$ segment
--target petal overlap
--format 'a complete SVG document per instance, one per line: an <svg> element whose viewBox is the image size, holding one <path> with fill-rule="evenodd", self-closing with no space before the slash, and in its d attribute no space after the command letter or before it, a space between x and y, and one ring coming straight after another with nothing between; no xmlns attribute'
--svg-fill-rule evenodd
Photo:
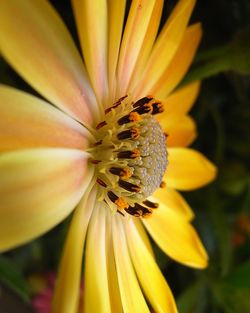
<svg viewBox="0 0 250 313"><path fill-rule="evenodd" d="M70 214L81 198L88 185L93 174L93 168L88 166L88 155L78 150L68 149L31 149L5 153L0 155L0 250L3 251L15 247L36 237L44 233L60 222Z"/></svg>

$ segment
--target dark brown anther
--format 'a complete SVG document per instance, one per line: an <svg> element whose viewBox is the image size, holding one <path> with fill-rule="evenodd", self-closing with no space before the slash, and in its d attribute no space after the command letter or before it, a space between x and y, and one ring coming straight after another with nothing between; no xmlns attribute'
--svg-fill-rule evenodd
<svg viewBox="0 0 250 313"><path fill-rule="evenodd" d="M112 174L121 177L119 178L127 179L131 177L132 175L131 169L127 168L111 167L109 170Z"/></svg>
<svg viewBox="0 0 250 313"><path fill-rule="evenodd" d="M124 214L119 210L117 210L117 214L118 213L124 217L126 215Z"/></svg>
<svg viewBox="0 0 250 313"><path fill-rule="evenodd" d="M131 151L130 150L126 151L122 151L117 154L118 158L123 159L134 159L140 157L140 151L137 149L135 149Z"/></svg>
<svg viewBox="0 0 250 313"><path fill-rule="evenodd" d="M161 188L165 188L166 187L166 183L163 181L161 182L159 187Z"/></svg>
<svg viewBox="0 0 250 313"><path fill-rule="evenodd" d="M132 192L140 192L141 188L137 185L131 183L120 179L118 183L120 187L121 187L126 190Z"/></svg>
<svg viewBox="0 0 250 313"><path fill-rule="evenodd" d="M140 114L136 112L133 112L133 111L128 114L120 118L117 122L119 125L122 125L133 122L137 122L141 120Z"/></svg>
<svg viewBox="0 0 250 313"><path fill-rule="evenodd" d="M162 113L164 110L163 104L160 102L154 102L153 104L153 108L152 115L159 114L157 113Z"/></svg>
<svg viewBox="0 0 250 313"><path fill-rule="evenodd" d="M96 126L96 130L98 130L108 124L105 122L107 121L103 121L101 122Z"/></svg>
<svg viewBox="0 0 250 313"><path fill-rule="evenodd" d="M130 139L133 138L131 139L136 139L138 138L140 134L139 133L139 129L137 128L132 128L121 132L117 134L117 138L120 140Z"/></svg>
<svg viewBox="0 0 250 313"><path fill-rule="evenodd" d="M108 194L109 199L114 203L121 209L127 209L129 206L125 199L123 197L119 197L112 192L113 191L108 191L107 196Z"/></svg>
<svg viewBox="0 0 250 313"><path fill-rule="evenodd" d="M145 104L151 102L149 101L153 100L153 97L149 95L147 96L142 98L135 102L133 105L134 108L139 107Z"/></svg>
<svg viewBox="0 0 250 313"><path fill-rule="evenodd" d="M146 103L141 106L138 107L133 110L133 112L136 112L141 115L148 113L152 113L153 111L153 103L149 102L150 103Z"/></svg>
<svg viewBox="0 0 250 313"><path fill-rule="evenodd" d="M143 200L143 204L150 208L155 209L159 207L159 204L154 202L152 202L149 200L145 200L144 202Z"/></svg>
<svg viewBox="0 0 250 313"><path fill-rule="evenodd" d="M122 97L117 101L113 104L114 105L110 107L105 110L105 114L109 113L111 110L116 108L121 104L124 99L128 97L128 95L126 95Z"/></svg>
<svg viewBox="0 0 250 313"><path fill-rule="evenodd" d="M152 214L152 209L148 208L145 207L137 203L135 203L134 207L130 206L126 209L125 210L127 213L136 217L143 217L145 218Z"/></svg>
<svg viewBox="0 0 250 313"><path fill-rule="evenodd" d="M96 182L103 187L105 187L106 189L107 185L104 181L99 178L97 178Z"/></svg>

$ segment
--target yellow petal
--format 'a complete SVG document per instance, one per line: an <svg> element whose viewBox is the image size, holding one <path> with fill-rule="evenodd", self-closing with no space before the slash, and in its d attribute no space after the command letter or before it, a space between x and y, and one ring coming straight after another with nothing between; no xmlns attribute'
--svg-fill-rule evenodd
<svg viewBox="0 0 250 313"><path fill-rule="evenodd" d="M72 2L77 24L78 31L82 50L87 70L96 94L99 101L105 101L107 94L107 23L107 5L106 0L73 0Z"/></svg>
<svg viewBox="0 0 250 313"><path fill-rule="evenodd" d="M110 95L112 100L115 101L116 74L117 65L120 46L122 33L123 29L124 18L126 5L126 0L108 0L108 11L109 29L108 27L109 34L108 38L109 40L108 45L109 43L108 50L108 75Z"/></svg>
<svg viewBox="0 0 250 313"><path fill-rule="evenodd" d="M150 254L134 224L132 219L126 223L126 232L128 243L129 249L131 254L132 260L134 266L139 280L146 297L149 301L155 312L162 313L177 313L177 310L173 296L170 289L158 267L155 261Z"/></svg>
<svg viewBox="0 0 250 313"><path fill-rule="evenodd" d="M174 117L184 115L188 113L192 107L197 97L200 90L200 83L199 81L195 81L177 90L164 100L163 99L164 107L164 111L160 114L156 115L157 120L160 122L164 120L174 119L172 118Z"/></svg>
<svg viewBox="0 0 250 313"><path fill-rule="evenodd" d="M118 97L126 94L129 82L134 68L144 41L145 36L147 35L147 31L151 16L154 8L155 0L134 0L131 5L123 36L119 58L117 80L118 78L117 93Z"/></svg>
<svg viewBox="0 0 250 313"><path fill-rule="evenodd" d="M0 129L0 151L14 150L22 148L39 147L63 147L85 149L88 144L88 138L91 139L91 136L87 129L82 126L64 113L54 107L46 102L28 94L0 84L0 114L1 118Z"/></svg>
<svg viewBox="0 0 250 313"><path fill-rule="evenodd" d="M109 288L110 296L110 298L111 312L120 313L124 313L122 306L117 273L114 254L113 241L112 227L107 227L106 238L106 242L107 246L108 254L109 255L107 264L108 266ZM112 225L113 212L108 208L106 206L107 214L107 225Z"/></svg>
<svg viewBox="0 0 250 313"><path fill-rule="evenodd" d="M217 172L215 165L213 164L206 158L200 153L194 150L186 148L169 148L168 153L169 163L166 172L164 176L164 180L169 188L175 188L181 190L190 190L198 188L203 186L209 183L215 179Z"/></svg>
<svg viewBox="0 0 250 313"><path fill-rule="evenodd" d="M165 71L172 59L179 46L183 36L191 14L196 0L180 0L174 9L161 32L154 46L153 50L149 59L147 63L146 68L140 81L138 85L135 89L135 98L139 98L147 94L151 93L152 88L160 78Z"/></svg>
<svg viewBox="0 0 250 313"><path fill-rule="evenodd" d="M108 277L107 264L109 256L109 252L106 246L106 228L111 226L106 223L106 212L107 208L106 205L99 204L95 209L92 215L88 231L85 260L85 270L84 291L83 293L85 301L84 302L84 312L87 313L97 312L100 313L111 313L109 290L108 281Z"/></svg>
<svg viewBox="0 0 250 313"><path fill-rule="evenodd" d="M28 0L24 1L14 0L0 2L0 49L2 54L20 75L35 89L51 102L75 118L86 123L91 123L93 119L99 115L99 110L84 69L82 61L70 35L59 16L48 2L43 0L38 1Z"/></svg>
<svg viewBox="0 0 250 313"><path fill-rule="evenodd" d="M166 142L168 147L185 147L189 145L196 139L197 135L196 125L195 121L189 116L185 115L178 118L175 123L171 123L171 121L170 120L170 124L163 128L165 133L167 134L167 138Z"/></svg>
<svg viewBox="0 0 250 313"><path fill-rule="evenodd" d="M79 300L80 286L80 282L82 266L83 251L87 229L92 212L95 205L96 197L96 188L92 189L92 182L87 189L84 196L78 205L74 213L67 236L62 257L61 259L59 272L56 284L53 302L53 313L73 313L77 312Z"/></svg>
<svg viewBox="0 0 250 313"><path fill-rule="evenodd" d="M0 155L0 252L12 248L13 248L30 240L44 233L63 220L66 216L70 214L81 198L93 174L93 170L87 163L88 155L78 150L64 149L32 149L6 153Z"/></svg>
<svg viewBox="0 0 250 313"><path fill-rule="evenodd" d="M116 215L113 216L112 225L113 237L113 241L115 260L118 278L121 298L123 307L124 313L138 312L143 313L148 313L150 312L148 308L139 285L130 257L127 245L124 228L123 221L124 218Z"/></svg>
<svg viewBox="0 0 250 313"><path fill-rule="evenodd" d="M189 27L186 31L178 49L175 54L171 62L155 85L154 85L150 91L154 95L159 98L163 98L170 94L170 93L178 84L182 79L186 73L191 64L199 44L202 36L202 31L201 24L197 23Z"/></svg>
<svg viewBox="0 0 250 313"><path fill-rule="evenodd" d="M162 210L166 210L170 209L179 214L187 220L189 221L194 218L194 214L192 210L181 194L173 189L166 187L162 188L158 188L154 193L152 197L152 201L153 201L160 204L158 205L164 209ZM164 208L167 207L167 209Z"/></svg>
<svg viewBox="0 0 250 313"><path fill-rule="evenodd" d="M144 224L152 237L162 250L168 255L175 260L183 264L196 268L203 268L207 266L208 258L205 250L196 232L190 223L179 214L170 209L166 206L161 206L147 219L143 219Z"/></svg>
<svg viewBox="0 0 250 313"><path fill-rule="evenodd" d="M141 49L134 68L133 73L131 77L128 89L133 90L136 85L139 81L148 59L154 43L158 30L161 18L163 6L163 0L156 0L155 3L148 26Z"/></svg>

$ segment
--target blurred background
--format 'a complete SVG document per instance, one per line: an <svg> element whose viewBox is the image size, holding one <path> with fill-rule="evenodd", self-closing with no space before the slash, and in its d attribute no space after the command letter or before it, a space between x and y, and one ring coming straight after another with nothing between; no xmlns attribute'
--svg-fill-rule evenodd
<svg viewBox="0 0 250 313"><path fill-rule="evenodd" d="M210 266L204 271L192 270L169 260L158 248L154 246L157 260L176 298L180 313L250 313L250 247L249 243L250 225L249 203L250 195L249 161L250 155L250 0L198 0L192 19L203 23L204 35L200 48L192 67L182 83L186 83L196 79L204 79L200 95L191 114L198 123L199 137L192 146L201 151L219 167L218 179L212 184L202 189L184 194L196 214L194 223L200 234L210 257ZM32 298L35 303L34 294L46 288L45 297L50 297L49 291L53 286L53 280L70 218L42 237L13 251L0 255L0 313L9 313L36 312L31 308ZM0 58L0 83L8 84L35 94L33 90ZM74 37L77 39L71 8L68 0L51 0L51 1L65 21ZM165 3L163 19L165 19L176 1L169 0Z"/></svg>

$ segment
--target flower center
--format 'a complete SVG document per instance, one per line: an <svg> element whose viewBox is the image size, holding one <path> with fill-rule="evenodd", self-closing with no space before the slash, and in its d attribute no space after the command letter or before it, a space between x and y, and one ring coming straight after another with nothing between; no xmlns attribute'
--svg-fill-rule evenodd
<svg viewBox="0 0 250 313"><path fill-rule="evenodd" d="M161 185L163 176L167 166L167 161L166 138L160 125L154 117L154 115L163 111L161 102L155 100L150 96L145 97L134 103L128 100L127 95L117 101L114 105L105 111L106 119L96 126L96 142L92 151L93 158L92 162L96 167L97 183L101 186L100 191L100 200L104 200L113 210L117 210L121 215L123 210L131 215L145 217L151 214L153 210L159 206L146 199Z"/></svg>

